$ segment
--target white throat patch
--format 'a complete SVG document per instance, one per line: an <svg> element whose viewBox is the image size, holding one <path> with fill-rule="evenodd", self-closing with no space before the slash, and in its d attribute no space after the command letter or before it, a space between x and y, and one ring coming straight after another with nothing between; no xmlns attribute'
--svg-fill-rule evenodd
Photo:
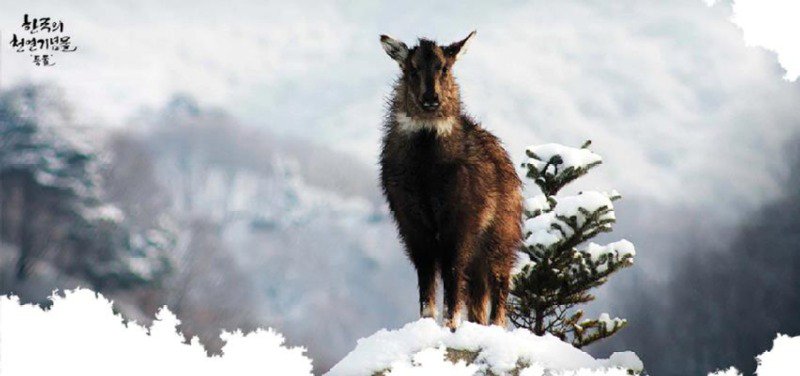
<svg viewBox="0 0 800 376"><path fill-rule="evenodd" d="M439 119L413 119L404 113L396 112L395 117L399 126L400 133L411 134L424 129L435 131L438 137L443 137L447 136L452 132L456 119L452 116Z"/></svg>

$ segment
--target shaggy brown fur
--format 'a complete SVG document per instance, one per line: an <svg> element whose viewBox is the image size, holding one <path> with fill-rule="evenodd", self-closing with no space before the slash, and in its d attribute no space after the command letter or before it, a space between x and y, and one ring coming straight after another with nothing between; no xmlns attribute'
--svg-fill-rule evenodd
<svg viewBox="0 0 800 376"><path fill-rule="evenodd" d="M521 183L506 152L498 139L462 112L459 89L450 70L474 32L464 40L442 47L431 41L420 38L418 46L408 50L405 44L385 36L380 37L386 52L400 64L402 75L396 82L387 117L380 161L382 186L408 254L417 271L419 284L420 312L423 317L436 317L436 275L441 274L444 290L444 324L454 330L457 326L462 304L467 303L469 320L484 324L504 325L506 298L509 290L510 272L515 260L515 252L521 240L521 218L522 210ZM491 317L487 318L487 305L491 300Z"/></svg>

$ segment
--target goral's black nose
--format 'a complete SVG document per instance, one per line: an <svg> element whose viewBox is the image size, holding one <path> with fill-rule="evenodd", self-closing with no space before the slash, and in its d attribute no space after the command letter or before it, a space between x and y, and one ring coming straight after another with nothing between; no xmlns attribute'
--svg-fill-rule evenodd
<svg viewBox="0 0 800 376"><path fill-rule="evenodd" d="M423 109L430 111L437 109L440 105L439 98L437 94L432 92L427 93L423 94L421 102Z"/></svg>

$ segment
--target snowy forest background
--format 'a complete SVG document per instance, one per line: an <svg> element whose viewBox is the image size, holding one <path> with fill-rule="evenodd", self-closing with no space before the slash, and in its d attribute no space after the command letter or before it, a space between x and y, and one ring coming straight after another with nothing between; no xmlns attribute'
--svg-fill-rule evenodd
<svg viewBox="0 0 800 376"><path fill-rule="evenodd" d="M415 275L403 255L377 185L376 159L384 100L397 69L380 48L376 35L385 32L410 42L419 34L450 42L477 27L478 38L456 68L468 110L501 138L517 162L528 144L555 142L573 145L592 138L593 149L604 156L604 167L572 188L618 189L626 198L615 206L618 219L613 238L627 238L637 245L637 264L607 283L590 310L628 318L629 326L612 338L586 349L597 356L620 350L635 350L654 375L700 374L731 365L752 372L755 355L768 348L776 332L799 335L800 281L800 83L785 80L773 53L745 45L725 2L709 7L696 0L600 2L496 2L451 6L436 1L414 6L360 2L216 4L198 1L166 6L156 1L2 4L0 62L0 293L16 292L29 301L43 301L53 288L90 287L114 299L125 315L144 322L163 303L182 319L184 331L204 338L211 351L219 347L218 330L274 326L293 345L307 345L318 370L326 370L352 348L355 340L384 327L397 327L417 317ZM58 57L55 68L37 68L7 47L8 35L19 27L24 12L64 19L79 51ZM430 12L449 14L431 22Z"/></svg>

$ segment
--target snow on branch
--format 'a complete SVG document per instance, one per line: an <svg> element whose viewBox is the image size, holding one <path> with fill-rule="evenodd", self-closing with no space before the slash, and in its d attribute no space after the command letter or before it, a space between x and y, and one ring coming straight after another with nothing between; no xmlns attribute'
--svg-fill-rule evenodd
<svg viewBox="0 0 800 376"><path fill-rule="evenodd" d="M528 147L526 151L528 159L522 166L527 169L527 175L543 192L525 200L524 240L519 261L515 268L514 284L509 301L509 317L516 326L528 329L539 335L550 333L579 348L614 334L628 323L622 319L612 319L606 314L596 319L583 319L584 311L574 308L595 298L589 291L605 283L608 276L620 269L632 265L636 251L631 241L622 240L605 245L590 242L585 246L580 246L601 233L610 232L616 220L613 202L622 197L618 192L585 191L572 196L561 196L557 193L566 185L583 175L602 162L602 158L587 148L591 143L587 141L580 149L554 144Z"/></svg>
<svg viewBox="0 0 800 376"><path fill-rule="evenodd" d="M592 142L588 141L580 148L575 148L553 143L534 146L529 146L526 150L527 160L522 166L528 169L527 177L533 179L541 187L543 192L548 195L555 195L559 189L573 180L585 174L590 169L602 163L601 157L588 149Z"/></svg>
<svg viewBox="0 0 800 376"><path fill-rule="evenodd" d="M587 191L577 195L560 198L550 197L543 200L537 196L530 200L531 204L525 203L536 210L530 210L530 216L525 222L524 226L526 233L525 244L534 247L550 247L578 236L582 237L571 241L578 243L601 232L610 231L611 225L616 219L612 200L619 195L615 192L610 194L593 191ZM547 202L547 204L537 204L540 202Z"/></svg>

